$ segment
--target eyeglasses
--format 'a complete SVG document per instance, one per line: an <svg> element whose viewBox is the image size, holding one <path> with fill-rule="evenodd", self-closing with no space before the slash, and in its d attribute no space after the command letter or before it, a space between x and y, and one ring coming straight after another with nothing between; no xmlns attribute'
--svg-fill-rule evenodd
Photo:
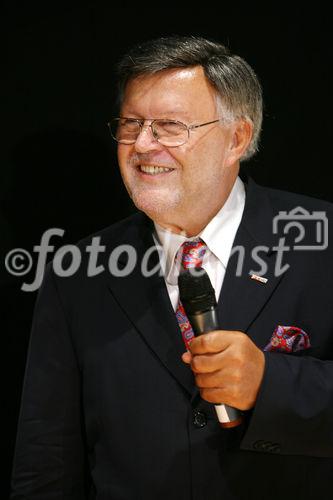
<svg viewBox="0 0 333 500"><path fill-rule="evenodd" d="M184 144L189 140L191 130L215 123L219 122L219 119L201 124L189 126L179 121L164 119L153 119L148 126L151 130L154 138L156 140L161 144L168 147L176 147ZM111 135L118 143L130 145L135 143L139 135L146 120L142 119L137 119L131 118L122 117L113 119L106 125L108 125Z"/></svg>

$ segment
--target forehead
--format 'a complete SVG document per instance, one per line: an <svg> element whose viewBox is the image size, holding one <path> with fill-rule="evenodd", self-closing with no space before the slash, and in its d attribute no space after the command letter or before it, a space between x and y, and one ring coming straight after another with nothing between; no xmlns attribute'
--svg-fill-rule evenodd
<svg viewBox="0 0 333 500"><path fill-rule="evenodd" d="M201 66L187 68L166 70L151 75L143 75L135 78L126 84L121 110L123 114L130 114L145 117L163 117L163 116L180 118L180 116L196 118L196 114L202 118L204 114L210 117L216 109L216 91L212 85L207 79Z"/></svg>

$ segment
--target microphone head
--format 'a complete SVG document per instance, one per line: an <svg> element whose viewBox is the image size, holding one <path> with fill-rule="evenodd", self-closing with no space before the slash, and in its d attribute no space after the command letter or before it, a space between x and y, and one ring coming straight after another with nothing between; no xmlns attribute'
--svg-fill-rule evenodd
<svg viewBox="0 0 333 500"><path fill-rule="evenodd" d="M187 315L198 314L216 307L217 303L216 304L215 291L207 273L203 268L199 267L197 268L187 269L180 272L178 279L178 283L180 296L180 300L184 308Z"/></svg>

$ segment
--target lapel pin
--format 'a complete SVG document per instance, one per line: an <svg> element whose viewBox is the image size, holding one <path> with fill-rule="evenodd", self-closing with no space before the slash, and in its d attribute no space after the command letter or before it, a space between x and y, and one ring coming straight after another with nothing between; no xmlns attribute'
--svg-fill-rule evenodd
<svg viewBox="0 0 333 500"><path fill-rule="evenodd" d="M269 279L253 274L251 274L250 277L252 280L256 280L256 281L266 284L268 280Z"/></svg>

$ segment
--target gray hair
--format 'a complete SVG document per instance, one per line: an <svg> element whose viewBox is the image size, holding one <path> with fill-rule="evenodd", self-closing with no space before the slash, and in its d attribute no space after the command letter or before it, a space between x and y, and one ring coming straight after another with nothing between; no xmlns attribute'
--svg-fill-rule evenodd
<svg viewBox="0 0 333 500"><path fill-rule="evenodd" d="M139 76L151 74L170 69L198 66L202 67L207 78L215 88L220 101L223 107L225 118L234 120L241 118L248 120L253 124L253 137L241 160L249 159L257 151L262 122L263 105L261 85L255 72L245 60L238 56L233 54L223 44L200 37L190 36L168 36L145 42L135 46L122 58L118 65L119 100L121 104L127 82Z"/></svg>

